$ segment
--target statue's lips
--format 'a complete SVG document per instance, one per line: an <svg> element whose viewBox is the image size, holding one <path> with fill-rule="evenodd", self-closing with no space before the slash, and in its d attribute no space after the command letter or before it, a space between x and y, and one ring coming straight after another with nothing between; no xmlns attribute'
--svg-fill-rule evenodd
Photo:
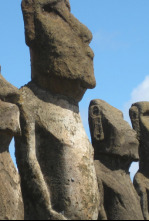
<svg viewBox="0 0 149 221"><path fill-rule="evenodd" d="M93 61L94 55L94 54L93 50L89 47L88 46L87 52L87 56L91 58Z"/></svg>

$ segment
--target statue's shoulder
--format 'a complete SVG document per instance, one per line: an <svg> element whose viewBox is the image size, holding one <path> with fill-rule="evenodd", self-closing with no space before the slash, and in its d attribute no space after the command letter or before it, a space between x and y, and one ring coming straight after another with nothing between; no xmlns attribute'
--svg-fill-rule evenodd
<svg viewBox="0 0 149 221"><path fill-rule="evenodd" d="M144 175L140 172L137 172L137 173L134 178L134 181L133 182L135 187L140 189L141 187L141 189L146 186L146 182L149 182L149 179Z"/></svg>
<svg viewBox="0 0 149 221"><path fill-rule="evenodd" d="M14 86L7 81L1 74L0 72L0 99L7 102L17 103L17 102L19 99L19 89Z"/></svg>

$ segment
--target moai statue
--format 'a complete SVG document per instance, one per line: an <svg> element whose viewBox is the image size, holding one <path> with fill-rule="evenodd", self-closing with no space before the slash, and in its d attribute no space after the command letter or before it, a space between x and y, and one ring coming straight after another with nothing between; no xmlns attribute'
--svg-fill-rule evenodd
<svg viewBox="0 0 149 221"><path fill-rule="evenodd" d="M18 107L12 103L17 102L19 97L19 93L18 89L11 85L3 78L0 73L0 220L23 220L24 218L23 205L21 192L20 185L20 179L9 152L9 145L14 135L20 134L19 111Z"/></svg>
<svg viewBox="0 0 149 221"><path fill-rule="evenodd" d="M25 219L50 220L63 220L67 219L78 220L96 220L98 216L99 199L98 188L93 156L94 152L83 127L79 112L78 102L81 100L85 92L89 88L94 88L96 84L93 71L93 59L94 55L89 46L92 36L91 32L74 17L70 12L69 0L23 0L22 4L25 26L26 42L30 49L31 56L32 78L31 82L19 90L21 95L19 106L21 115L21 129L22 133L20 137L16 137L16 152L17 162L21 178L21 182L25 211Z"/></svg>
<svg viewBox="0 0 149 221"><path fill-rule="evenodd" d="M134 179L134 185L140 198L140 200L144 217L145 220L149 220L149 102L140 102L133 104L130 110L130 116L132 123L133 127L136 131L138 136L139 144L139 153L140 159L139 166L139 170L136 175Z"/></svg>
<svg viewBox="0 0 149 221"><path fill-rule="evenodd" d="M90 102L89 113L89 120L92 142L95 152L95 165L99 187L99 190L103 193L101 193L103 205L100 205L99 212L99 220L143 220L143 217L140 204L139 198L130 179L129 168L133 161L138 161L138 142L136 136L136 134L126 121L124 121L122 112L105 102L101 100L94 100Z"/></svg>

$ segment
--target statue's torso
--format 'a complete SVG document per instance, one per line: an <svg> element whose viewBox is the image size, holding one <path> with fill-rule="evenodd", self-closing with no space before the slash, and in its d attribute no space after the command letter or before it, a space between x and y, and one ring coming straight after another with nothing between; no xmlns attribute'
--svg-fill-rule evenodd
<svg viewBox="0 0 149 221"><path fill-rule="evenodd" d="M20 186L20 181L18 173L13 163L9 152L8 151L4 151L0 153L0 220L23 220L23 205Z"/></svg>
<svg viewBox="0 0 149 221"><path fill-rule="evenodd" d="M111 170L102 164L97 160L95 162L95 166L97 174L98 179L100 179L103 185L104 193L104 205L108 219L113 220L143 220L143 217L139 200L139 198L135 190L130 178L129 174L122 170Z"/></svg>
<svg viewBox="0 0 149 221"><path fill-rule="evenodd" d="M51 198L53 209L64 214L68 219L97 219L98 215L98 209L99 201L96 176L93 161L93 149L86 135L80 118L78 106L67 101L51 95L43 90L39 91L35 86L33 91L26 87L21 90L22 104L23 108L28 116L33 120L34 118L35 130L35 144L37 158L39 163L51 196Z"/></svg>

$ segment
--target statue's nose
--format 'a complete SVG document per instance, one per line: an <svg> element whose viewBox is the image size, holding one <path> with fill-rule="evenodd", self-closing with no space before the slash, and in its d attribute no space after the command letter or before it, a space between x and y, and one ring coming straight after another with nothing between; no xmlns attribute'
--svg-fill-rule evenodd
<svg viewBox="0 0 149 221"><path fill-rule="evenodd" d="M83 40L84 42L89 44L92 40L93 38L93 36L91 32L86 26L82 24L80 35L80 36Z"/></svg>

